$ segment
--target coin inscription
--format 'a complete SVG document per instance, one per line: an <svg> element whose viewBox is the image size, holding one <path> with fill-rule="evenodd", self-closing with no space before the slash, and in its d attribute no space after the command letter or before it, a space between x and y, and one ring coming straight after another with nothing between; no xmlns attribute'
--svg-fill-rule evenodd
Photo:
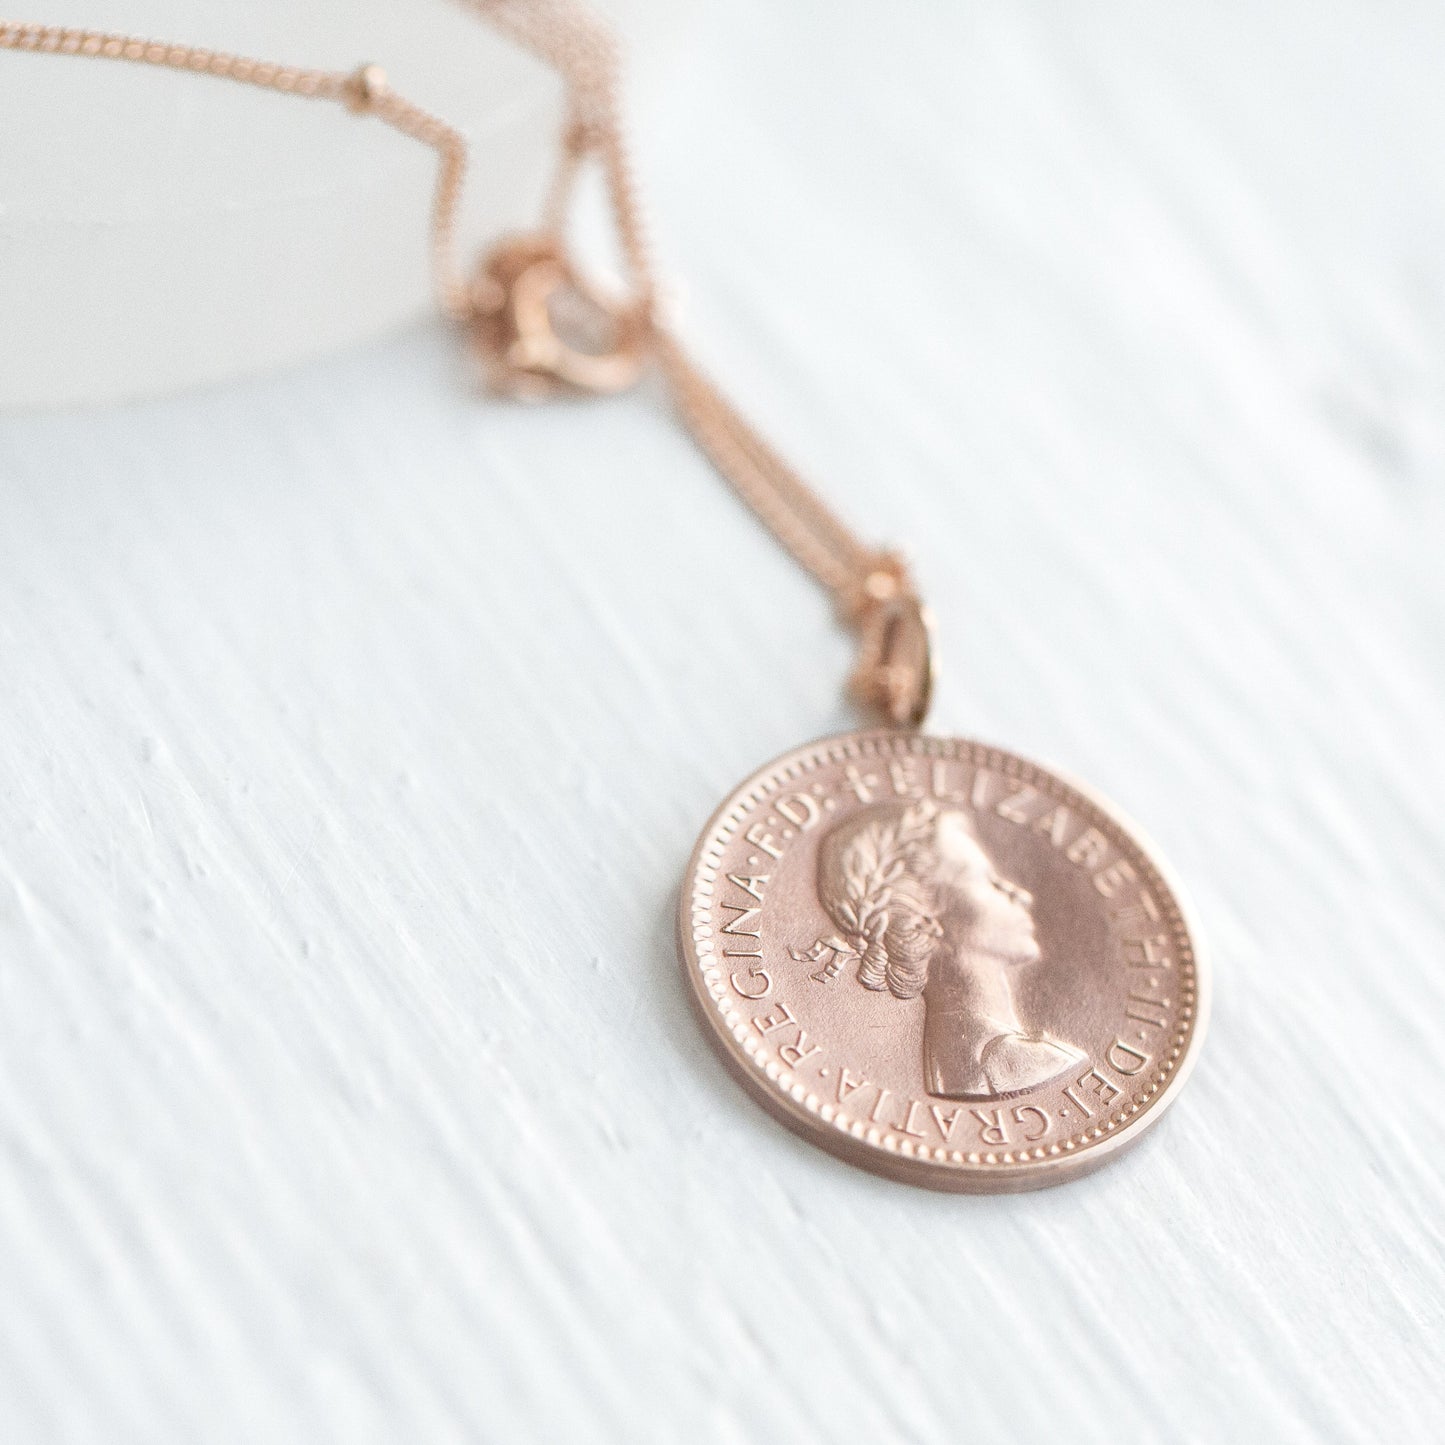
<svg viewBox="0 0 1445 1445"><path fill-rule="evenodd" d="M823 740L779 758L743 784L713 817L695 850L681 904L681 950L695 999L726 1062L771 1111L815 1142L880 1173L940 1188L978 1192L1035 1188L1084 1173L1129 1147L1177 1094L1203 1031L1206 983L1196 937L1174 886L1131 828L1098 799L1035 764L976 742L872 731Z"/></svg>

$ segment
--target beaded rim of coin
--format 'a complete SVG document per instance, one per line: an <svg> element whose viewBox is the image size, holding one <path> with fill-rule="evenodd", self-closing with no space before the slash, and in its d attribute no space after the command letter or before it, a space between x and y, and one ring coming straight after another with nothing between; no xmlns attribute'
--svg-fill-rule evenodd
<svg viewBox="0 0 1445 1445"><path fill-rule="evenodd" d="M893 1179L953 1192L988 1193L1028 1190L1064 1182L1092 1171L1136 1144L1176 1098L1196 1059L1207 1025L1210 994L1208 964L1190 908L1177 882L1146 837L1115 808L1075 781L1007 751L969 740L881 730L839 734L791 750L755 772L728 796L705 827L689 864L679 909L679 943L692 998L716 1047L732 1073L773 1115L813 1143L848 1161ZM856 1115L825 1095L825 1086L779 1054L760 1025L775 1000L749 1002L729 985L730 972L721 965L716 908L727 849L806 775L833 766L912 758L957 762L1035 791L1101 835L1134 870L1141 897L1158 905L1157 927L1168 929L1177 986L1170 1022L1172 1033L1155 1067L1108 1086L1116 1092L1079 1133L1035 1144L958 1147L920 1141L917 1132L906 1134L907 1120L881 1123ZM787 958L784 939L768 943L772 973ZM823 1039L826 1032L811 1015L805 1020L811 1040ZM1017 1104L1025 1089L978 1102ZM942 1102L972 1101L973 1096L950 1094Z"/></svg>

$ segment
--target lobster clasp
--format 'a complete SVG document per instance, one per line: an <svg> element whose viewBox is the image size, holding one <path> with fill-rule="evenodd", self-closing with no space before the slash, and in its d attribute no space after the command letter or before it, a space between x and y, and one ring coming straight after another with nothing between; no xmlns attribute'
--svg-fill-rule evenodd
<svg viewBox="0 0 1445 1445"><path fill-rule="evenodd" d="M931 698L934 675L932 657L932 616L910 589L901 586L892 595L882 596L862 609L856 619L861 642L858 660L850 681L850 690L859 703L878 712L891 726L918 727L925 718Z"/></svg>
<svg viewBox="0 0 1445 1445"><path fill-rule="evenodd" d="M472 332L490 385L495 391L527 400L541 400L566 392L603 394L626 390L639 379L647 358L649 325L644 309L603 296L575 271L558 240L545 233L505 239L483 257L473 287Z"/></svg>

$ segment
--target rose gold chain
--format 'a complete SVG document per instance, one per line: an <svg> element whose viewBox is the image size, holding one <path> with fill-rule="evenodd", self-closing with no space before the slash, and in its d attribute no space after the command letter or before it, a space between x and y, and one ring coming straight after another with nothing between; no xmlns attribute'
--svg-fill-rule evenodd
<svg viewBox="0 0 1445 1445"><path fill-rule="evenodd" d="M119 34L0 21L0 49L118 60L208 75L277 92L344 104L435 150L439 162L431 213L432 260L439 304L451 319L475 325L495 379L530 396L563 387L609 390L634 380L644 355L656 362L685 425L719 472L798 562L832 593L843 615L861 634L862 652L851 683L856 697L897 723L918 723L927 707L930 680L928 622L901 559L862 544L701 371L659 314L653 266L620 117L618 51L612 32L576 0L459 0L465 7L559 73L566 90L567 120L542 236L505 244L487 260L476 282L468 286L456 257L455 220L467 166L467 146L459 131L391 89L382 70L372 64L347 72L290 67L231 54ZM562 237L574 181L585 163L599 165L629 278L631 294L624 303L602 304L618 327L614 354L596 356L569 350L552 325L548 297L561 285L593 296L569 266Z"/></svg>
<svg viewBox="0 0 1445 1445"><path fill-rule="evenodd" d="M548 209L551 228L562 229L571 187L583 160L594 158L601 166L622 251L630 267L634 304L646 312L655 337L654 351L686 425L720 472L805 569L835 595L846 615L854 617L866 602L870 575L874 592L889 593L904 580L896 560L864 546L747 422L694 363L657 315L653 268L620 116L619 56L613 34L596 16L574 0L459 0L464 5L559 73L567 89L569 115L560 162Z"/></svg>
<svg viewBox="0 0 1445 1445"><path fill-rule="evenodd" d="M432 253L439 303L449 316L462 321L468 314L467 290L455 256L455 216L467 165L467 145L460 132L390 89L379 67L363 66L351 73L292 67L213 50L154 41L131 35L0 21L0 49L124 61L212 76L289 95L341 103L357 113L371 114L403 134L432 148L438 154L438 173L432 205Z"/></svg>

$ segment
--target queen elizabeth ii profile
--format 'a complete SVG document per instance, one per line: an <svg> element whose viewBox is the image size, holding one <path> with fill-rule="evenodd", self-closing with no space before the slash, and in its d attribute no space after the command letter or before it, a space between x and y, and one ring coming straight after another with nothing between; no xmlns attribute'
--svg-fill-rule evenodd
<svg viewBox="0 0 1445 1445"><path fill-rule="evenodd" d="M856 977L866 988L907 1001L921 995L924 1001L923 1084L930 1095L956 1099L986 1099L1025 1092L1085 1063L1086 1055L1069 1044L1024 1026L1015 1009L1010 976L1018 967L1041 961L1028 892L1000 875L979 840L968 813L924 800L873 805L835 825L820 842L816 879L819 901L840 933L791 956L825 966L815 977L825 980L856 964Z"/></svg>

